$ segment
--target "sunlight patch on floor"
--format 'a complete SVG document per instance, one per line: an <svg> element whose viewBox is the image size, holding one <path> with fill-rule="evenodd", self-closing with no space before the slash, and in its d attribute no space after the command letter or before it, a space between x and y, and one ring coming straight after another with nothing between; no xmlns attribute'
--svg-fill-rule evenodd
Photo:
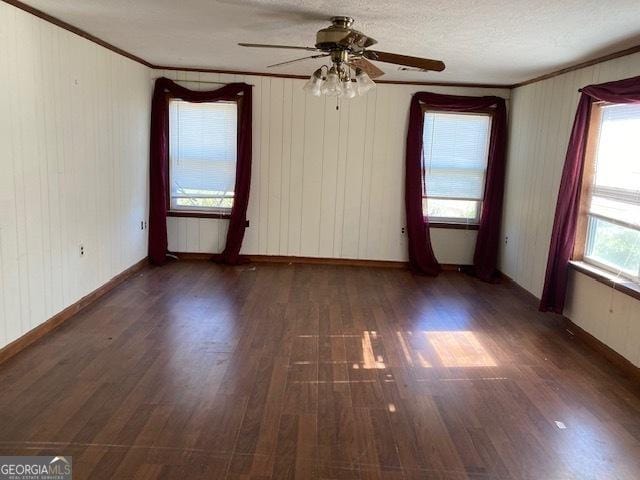
<svg viewBox="0 0 640 480"><path fill-rule="evenodd" d="M377 333L374 331L364 331L362 337L363 364L362 368L367 369L382 369L386 368L382 355L375 355L373 350L372 341L370 340L377 338Z"/></svg>
<svg viewBox="0 0 640 480"><path fill-rule="evenodd" d="M496 362L482 345L473 332L469 331L425 331L424 334L429 342L433 347L438 356L440 361L444 367L490 367L497 366Z"/></svg>

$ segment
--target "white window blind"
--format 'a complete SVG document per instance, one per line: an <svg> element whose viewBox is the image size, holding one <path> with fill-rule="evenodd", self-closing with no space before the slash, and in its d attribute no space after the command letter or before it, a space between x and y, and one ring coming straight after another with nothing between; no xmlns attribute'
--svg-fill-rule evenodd
<svg viewBox="0 0 640 480"><path fill-rule="evenodd" d="M425 112L423 131L423 194L427 200L423 202L425 214L434 219L444 219L454 221L477 221L480 210L479 206L483 197L491 124L491 116L487 114L461 114L445 112Z"/></svg>
<svg viewBox="0 0 640 480"><path fill-rule="evenodd" d="M232 208L234 191L237 149L237 104L233 102L192 103L179 100L172 100L169 105L170 119L170 186L171 208L179 210L225 210Z"/></svg>
<svg viewBox="0 0 640 480"><path fill-rule="evenodd" d="M595 170L589 214L585 255L585 260L634 279L640 279L640 104L616 104L599 106L601 115L595 158Z"/></svg>

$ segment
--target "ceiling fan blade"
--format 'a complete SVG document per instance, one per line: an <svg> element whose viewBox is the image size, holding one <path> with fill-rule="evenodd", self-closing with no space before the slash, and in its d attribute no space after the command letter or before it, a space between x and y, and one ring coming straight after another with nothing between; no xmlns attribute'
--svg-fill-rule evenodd
<svg viewBox="0 0 640 480"><path fill-rule="evenodd" d="M267 68L275 67L293 63L296 62L308 59L311 59L325 57L331 55L328 53L322 53L324 54L313 55L295 59L270 65L267 66Z"/></svg>
<svg viewBox="0 0 640 480"><path fill-rule="evenodd" d="M422 70L438 71L442 71L445 69L445 65L442 61L422 58L383 52L371 50L366 50L362 53L367 59L372 60L418 68Z"/></svg>
<svg viewBox="0 0 640 480"><path fill-rule="evenodd" d="M291 46L281 45L262 44L244 43L238 43L239 46L247 47L260 48L268 48L287 49L291 49L311 51L318 51L318 49L314 47Z"/></svg>
<svg viewBox="0 0 640 480"><path fill-rule="evenodd" d="M362 69L371 79L374 79L384 75L385 72L369 61L364 58L359 58L357 57L349 60L349 64L354 67Z"/></svg>

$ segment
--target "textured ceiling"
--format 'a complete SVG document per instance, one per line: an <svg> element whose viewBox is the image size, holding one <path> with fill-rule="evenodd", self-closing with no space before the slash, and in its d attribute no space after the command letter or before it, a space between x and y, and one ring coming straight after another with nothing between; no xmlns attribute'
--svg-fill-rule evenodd
<svg viewBox="0 0 640 480"><path fill-rule="evenodd" d="M237 46L237 42L313 45L316 31L328 25L328 18L334 15L348 15L357 19L354 27L377 39L379 50L444 60L448 68L442 73L402 72L392 65L377 63L387 74L382 78L390 80L512 84L574 64L640 44L640 0L398 0L345 0L341 1L281 0L24 0L30 5L69 23L154 64L176 66L309 75L321 61L310 60L271 69L265 67L270 64L304 56L300 51L250 49Z"/></svg>

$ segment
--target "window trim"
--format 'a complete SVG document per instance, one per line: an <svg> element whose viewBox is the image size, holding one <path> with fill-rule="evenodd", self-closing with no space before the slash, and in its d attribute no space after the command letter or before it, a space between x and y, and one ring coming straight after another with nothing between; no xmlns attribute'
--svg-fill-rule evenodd
<svg viewBox="0 0 640 480"><path fill-rule="evenodd" d="M630 296L640 301L640 285L624 277L619 277L615 274L607 270L598 267L590 263L580 260L570 260L569 263L570 268L592 278L598 282L613 288L615 290Z"/></svg>
<svg viewBox="0 0 640 480"><path fill-rule="evenodd" d="M475 231L479 230L479 223L465 223L455 222L429 221L428 228L440 228L444 229L465 230L471 230Z"/></svg>
<svg viewBox="0 0 640 480"><path fill-rule="evenodd" d="M423 103L421 107L423 122L425 114L430 112L439 113L446 113L460 115L485 116L490 117L490 122L488 138L487 163L485 170L482 199L477 199L428 196L424 193L425 175L424 162L421 169L422 177L422 200L428 201L429 198L450 200L456 200L475 201L478 205L476 218L472 219L464 219L441 217L428 217L423 213L423 217L429 222L429 227L459 229L478 230L484 201L484 189L486 189L486 177L488 169L489 151L491 143L491 136L493 129L493 124L495 119L496 109L492 108L480 109L472 111L458 111L440 107L428 105ZM423 140L423 150L424 148L424 138ZM425 155L422 155L423 160Z"/></svg>
<svg viewBox="0 0 640 480"><path fill-rule="evenodd" d="M599 141L603 107L617 104L601 101L592 104L587 132L587 137L581 183L578 217L573 253L569 264L575 269L601 282L640 300L640 277L633 277L625 272L618 270L587 256L586 251L588 242L589 222L590 217L597 218L610 223L634 230L640 230L637 226L608 217L592 213L589 209L592 197L595 189L594 181L597 158L597 149Z"/></svg>
<svg viewBox="0 0 640 480"><path fill-rule="evenodd" d="M196 210L167 210L167 217L179 217L202 218L225 219L231 219L231 211L229 208L229 212L219 212Z"/></svg>
<svg viewBox="0 0 640 480"><path fill-rule="evenodd" d="M167 174L166 191L165 193L167 217L203 218L222 219L231 219L232 208L220 207L212 207L208 209L191 208L177 209L172 208L171 197L171 160L170 156L171 148L171 139L167 133ZM242 95L232 100L227 99L223 100L199 102L193 102L171 94L167 92L165 95L166 102L166 108L169 109L171 100L177 100L192 103L235 103L237 111L236 120L237 125L236 134L236 144L238 144L241 119L241 111L243 99ZM171 116L169 114L167 128L170 129ZM235 185L234 187L234 204L235 202ZM237 170L237 157L236 159L236 172Z"/></svg>

